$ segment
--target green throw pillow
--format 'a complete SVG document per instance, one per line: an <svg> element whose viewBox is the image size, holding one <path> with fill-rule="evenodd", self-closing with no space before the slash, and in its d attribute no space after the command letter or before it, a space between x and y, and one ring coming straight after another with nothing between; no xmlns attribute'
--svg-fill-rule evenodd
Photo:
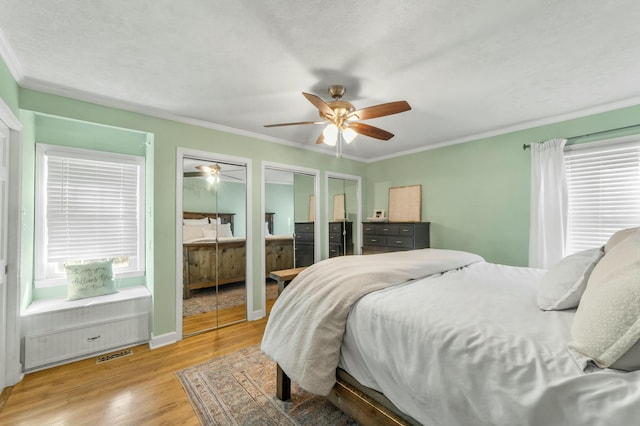
<svg viewBox="0 0 640 426"><path fill-rule="evenodd" d="M65 265L65 269L67 277L67 299L68 301L108 294L116 293L115 283L113 271L113 265L111 260L107 261L97 262L82 264L73 264Z"/></svg>

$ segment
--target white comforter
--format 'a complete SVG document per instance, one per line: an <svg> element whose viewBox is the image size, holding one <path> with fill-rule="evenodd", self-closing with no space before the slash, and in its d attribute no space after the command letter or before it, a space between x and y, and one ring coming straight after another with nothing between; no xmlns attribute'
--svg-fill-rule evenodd
<svg viewBox="0 0 640 426"><path fill-rule="evenodd" d="M618 426L640 424L640 372L625 373L613 370L585 369L586 361L567 349L574 310L545 312L538 309L535 302L537 285L544 271L481 262L456 270L375 292L361 298L351 309L343 342L340 365L362 383L382 392L400 409L422 423L429 425L597 425Z"/></svg>
<svg viewBox="0 0 640 426"><path fill-rule="evenodd" d="M449 250L424 249L412 251L364 256L346 256L329 259L310 266L297 276L278 298L271 311L261 346L262 351L276 361L292 380L308 391L323 395L328 394L335 382L335 370L339 363L340 346L350 308L353 303L367 293L415 279L462 267L483 259L474 254Z"/></svg>

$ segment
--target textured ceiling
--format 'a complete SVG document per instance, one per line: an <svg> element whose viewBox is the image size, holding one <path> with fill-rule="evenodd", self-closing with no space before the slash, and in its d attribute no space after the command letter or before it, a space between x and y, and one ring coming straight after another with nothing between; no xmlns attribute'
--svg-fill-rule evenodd
<svg viewBox="0 0 640 426"><path fill-rule="evenodd" d="M410 112L366 121L396 135L386 142L360 136L344 150L346 156L370 160L410 151L462 141L640 103L640 3L636 0L519 0L410 0L349 2L328 0L282 1L68 0L62 1L0 0L0 29L3 35L5 60L24 87L188 121L330 152L334 149L314 146L322 126L263 128L264 124L318 119L317 111L300 93L313 92L328 101L327 87L335 83L347 86L345 98L357 108L404 99L413 106Z"/></svg>

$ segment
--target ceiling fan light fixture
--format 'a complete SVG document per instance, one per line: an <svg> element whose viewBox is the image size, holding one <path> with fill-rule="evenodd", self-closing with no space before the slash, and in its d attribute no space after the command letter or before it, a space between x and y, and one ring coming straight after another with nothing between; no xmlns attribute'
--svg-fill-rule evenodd
<svg viewBox="0 0 640 426"><path fill-rule="evenodd" d="M215 175L219 174L221 169L219 165L215 164L210 166L206 165L200 165L196 166L197 169L203 172L208 173Z"/></svg>
<svg viewBox="0 0 640 426"><path fill-rule="evenodd" d="M335 146L337 141L338 133L338 129L335 124L330 124L323 129L324 143L330 146Z"/></svg>
<svg viewBox="0 0 640 426"><path fill-rule="evenodd" d="M347 127L347 128L342 131L342 133L343 137L347 144L349 144L354 140L357 135L357 133L352 129Z"/></svg>

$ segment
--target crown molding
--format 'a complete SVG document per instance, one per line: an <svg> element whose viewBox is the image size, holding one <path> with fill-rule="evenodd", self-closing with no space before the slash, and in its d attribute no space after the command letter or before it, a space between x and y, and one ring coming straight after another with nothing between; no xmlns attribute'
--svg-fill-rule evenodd
<svg viewBox="0 0 640 426"><path fill-rule="evenodd" d="M14 79L19 85L23 82L24 78L24 74L22 70L22 67L8 41L3 31L0 28L0 55L7 66L11 74Z"/></svg>
<svg viewBox="0 0 640 426"><path fill-rule="evenodd" d="M179 115L156 109L83 91L68 88L64 86L52 84L41 80L25 77L20 87L41 92L117 109L181 123L220 131L232 134L249 137L255 139L276 143L325 155L334 156L333 153L319 147L304 145L294 142L286 140L239 129L204 120L196 119ZM347 155L343 155L342 158L363 162L366 162L366 159L354 156Z"/></svg>
<svg viewBox="0 0 640 426"><path fill-rule="evenodd" d="M562 115L524 122L516 125L486 132L474 134L429 145L408 150L402 151L387 155L364 160L367 164L408 155L459 144L502 135L515 132L559 123L565 121L582 118L592 115L608 112L628 107L640 105L640 97L633 97L622 100L572 112ZM565 137L572 137L570 135Z"/></svg>

